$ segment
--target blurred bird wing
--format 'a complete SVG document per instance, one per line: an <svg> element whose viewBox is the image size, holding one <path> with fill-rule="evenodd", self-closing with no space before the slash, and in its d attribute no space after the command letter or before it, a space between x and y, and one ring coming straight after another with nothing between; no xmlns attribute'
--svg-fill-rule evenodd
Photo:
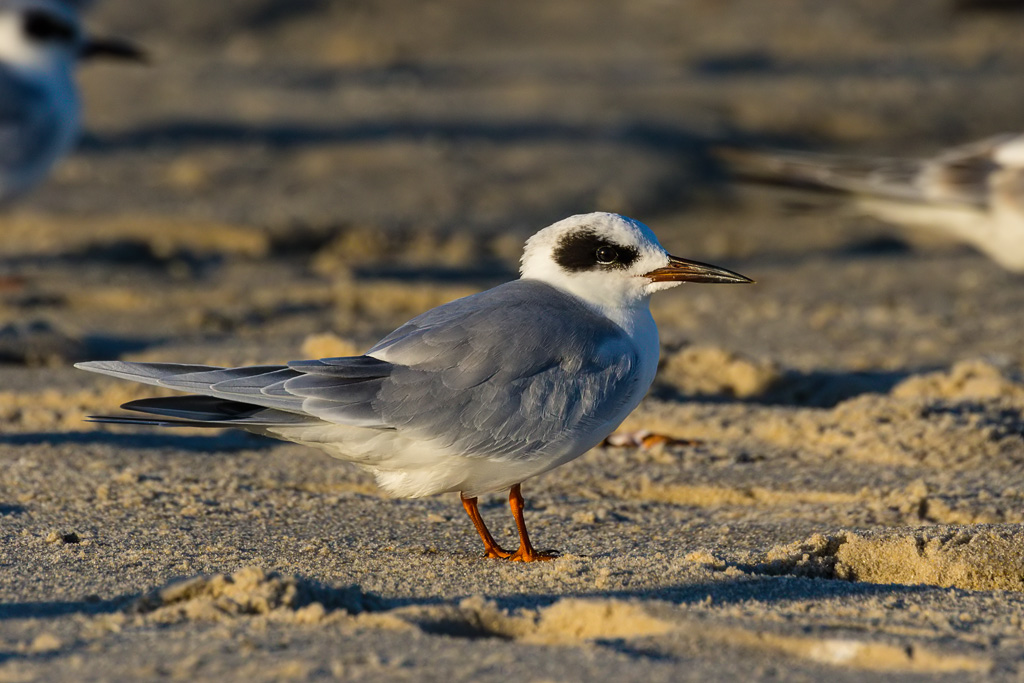
<svg viewBox="0 0 1024 683"><path fill-rule="evenodd" d="M863 158L790 152L767 152L733 149L720 150L719 155L737 174L757 180L838 191L881 199L956 204L980 208L986 208L991 200L992 176L1005 168L999 154L1010 144L1020 144L1018 134L1006 134L947 149L931 159Z"/></svg>
<svg viewBox="0 0 1024 683"><path fill-rule="evenodd" d="M992 137L964 145L950 148L923 164L919 182L925 200L968 205L980 208L988 208L992 203L995 179L1007 169L1003 152L1008 145L1019 144L1019 134L1007 134Z"/></svg>

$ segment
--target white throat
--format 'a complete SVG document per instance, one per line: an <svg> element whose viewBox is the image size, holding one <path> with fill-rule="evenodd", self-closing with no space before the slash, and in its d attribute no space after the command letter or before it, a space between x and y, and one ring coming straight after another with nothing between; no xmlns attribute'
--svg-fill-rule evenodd
<svg viewBox="0 0 1024 683"><path fill-rule="evenodd" d="M633 342L641 362L639 372L645 387L652 382L656 373L660 351L660 344L657 326L650 311L649 303L650 295L641 289L642 285L638 277L636 296L624 296L621 284L617 287L607 285L609 279L580 277L579 274L566 278L560 270L556 273L535 273L525 267L522 278L539 280L579 299L583 304L620 327Z"/></svg>

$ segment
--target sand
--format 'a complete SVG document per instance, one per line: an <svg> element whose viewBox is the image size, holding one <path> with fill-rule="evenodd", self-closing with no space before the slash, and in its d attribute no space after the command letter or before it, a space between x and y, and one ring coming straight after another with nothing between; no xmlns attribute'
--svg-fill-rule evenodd
<svg viewBox="0 0 1024 683"><path fill-rule="evenodd" d="M0 681L103 680L742 680L1019 680L1024 667L1024 286L977 253L860 218L838 201L733 187L710 155L717 144L781 144L824 151L912 154L1019 127L1024 61L1020 11L953 11L953 2L705 2L343 3L260 0L165 5L104 0L94 23L147 44L155 56L150 70L91 66L83 74L89 128L81 148L46 184L0 219ZM672 252L732 268L759 280L753 287L684 286L653 300L664 346L659 378L617 439L523 486L534 543L563 553L555 562L524 566L488 560L454 495L411 501L384 498L368 476L317 451L234 432L101 427L82 420L154 391L71 369L73 361L100 358L242 364L357 353L421 310L514 277L523 237L566 214L597 209L623 211L650 224ZM480 506L500 543L514 545L515 532L502 495Z"/></svg>

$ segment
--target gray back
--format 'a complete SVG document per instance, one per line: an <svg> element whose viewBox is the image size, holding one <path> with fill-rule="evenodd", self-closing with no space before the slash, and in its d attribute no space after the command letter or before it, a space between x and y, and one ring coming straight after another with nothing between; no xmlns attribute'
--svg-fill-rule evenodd
<svg viewBox="0 0 1024 683"><path fill-rule="evenodd" d="M395 364L372 405L385 424L468 455L528 457L552 441L573 438L575 431L612 420L634 393L625 386L638 381L633 370L638 363L635 346L622 329L574 297L539 281L517 280L429 311L392 332L367 353Z"/></svg>

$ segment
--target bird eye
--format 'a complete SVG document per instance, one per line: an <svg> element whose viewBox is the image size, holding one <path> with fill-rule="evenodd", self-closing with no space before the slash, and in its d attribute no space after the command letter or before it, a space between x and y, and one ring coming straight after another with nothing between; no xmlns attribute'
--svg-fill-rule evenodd
<svg viewBox="0 0 1024 683"><path fill-rule="evenodd" d="M24 18L24 29L25 35L38 41L43 42L74 43L77 38L75 27L59 18L45 12L37 11L27 12Z"/></svg>
<svg viewBox="0 0 1024 683"><path fill-rule="evenodd" d="M601 246L596 251L596 259L599 264L611 264L619 259L618 252L613 247L605 246Z"/></svg>

